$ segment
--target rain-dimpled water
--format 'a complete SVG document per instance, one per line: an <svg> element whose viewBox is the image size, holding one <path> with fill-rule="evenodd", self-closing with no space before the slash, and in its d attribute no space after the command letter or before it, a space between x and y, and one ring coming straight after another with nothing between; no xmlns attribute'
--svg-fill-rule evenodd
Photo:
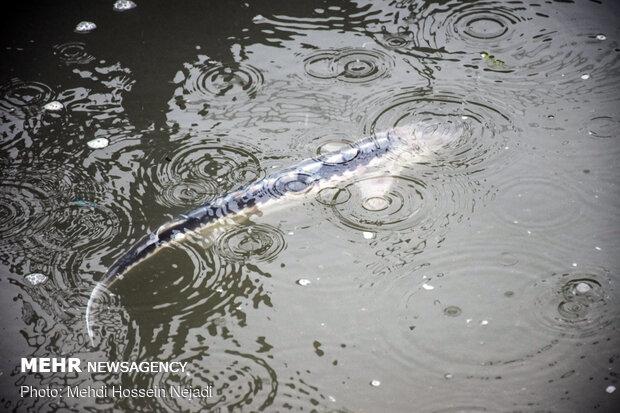
<svg viewBox="0 0 620 413"><path fill-rule="evenodd" d="M618 401L620 225L620 7L614 1L231 1L117 1L31 2L3 11L0 45L0 288L2 311L0 382L2 411L312 411L323 412L618 411ZM77 357L84 361L187 362L184 372L72 373L27 373L20 371L20 358ZM211 397L20 397L21 386L40 388L122 386L126 388L212 388ZM170 231L193 210L232 199L244 201L243 208L221 210L208 226ZM170 235L156 251L126 266L108 283L111 272L145 237ZM398 138L397 151L380 143L385 136ZM364 152L363 142L375 142L372 152Z"/></svg>

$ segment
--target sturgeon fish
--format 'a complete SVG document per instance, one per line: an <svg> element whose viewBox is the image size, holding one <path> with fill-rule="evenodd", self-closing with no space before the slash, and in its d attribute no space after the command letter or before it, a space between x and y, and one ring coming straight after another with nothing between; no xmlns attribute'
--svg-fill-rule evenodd
<svg viewBox="0 0 620 413"><path fill-rule="evenodd" d="M86 309L86 327L92 344L94 338L93 327L93 307L98 295L109 288L114 282L122 278L129 269L165 247L181 240L188 234L194 234L226 219L258 210L264 211L269 205L297 196L305 195L344 180L359 176L364 171L374 166L385 167L384 172L392 173L404 162L410 162L434 152L459 136L465 124L449 123L426 123L397 127L359 140L338 151L307 159L248 185L241 189L218 198L191 211L160 227L155 231L147 235L127 251L114 263L92 291ZM369 188L373 193L377 194L377 188Z"/></svg>

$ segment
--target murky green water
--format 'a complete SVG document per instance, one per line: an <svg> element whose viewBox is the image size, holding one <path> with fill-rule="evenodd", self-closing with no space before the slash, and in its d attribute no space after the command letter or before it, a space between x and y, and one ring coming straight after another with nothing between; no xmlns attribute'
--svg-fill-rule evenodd
<svg viewBox="0 0 620 413"><path fill-rule="evenodd" d="M37 2L3 14L0 59L0 290L2 307L0 401L5 411L395 411L613 411L618 405L616 361L619 355L620 194L618 188L620 149L620 9L612 1L418 1L328 2L266 1L141 1L135 9L117 13L112 2ZM111 289L97 309L97 341L91 346L85 327L85 307L92 290L113 262L145 234L180 214L307 157L389 128L425 120L467 122L467 130L441 152L385 178L357 175L333 189L240 223L225 225L215 237L187 239L135 267ZM78 357L85 361L187 361L185 374L20 373L21 357ZM210 399L20 397L20 387L103 386L134 388L177 385L214 389ZM94 22L97 28L85 34L73 32L80 21ZM379 188L388 179L390 192L369 195L367 188Z"/></svg>

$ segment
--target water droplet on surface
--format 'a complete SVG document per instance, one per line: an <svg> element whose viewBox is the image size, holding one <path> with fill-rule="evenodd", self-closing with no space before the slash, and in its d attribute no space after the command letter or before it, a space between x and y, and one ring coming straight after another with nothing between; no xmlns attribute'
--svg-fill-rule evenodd
<svg viewBox="0 0 620 413"><path fill-rule="evenodd" d="M32 284L34 286L44 283L49 279L46 275L39 273L32 273L25 276L26 280Z"/></svg>
<svg viewBox="0 0 620 413"><path fill-rule="evenodd" d="M43 107L45 110L54 112L55 111L59 111L63 109L64 107L64 105L60 102L56 101L52 101L44 105L44 107Z"/></svg>
<svg viewBox="0 0 620 413"><path fill-rule="evenodd" d="M298 280L297 281L296 283L301 286L307 286L311 284L311 281L307 279L303 278L302 278Z"/></svg>
<svg viewBox="0 0 620 413"><path fill-rule="evenodd" d="M113 10L119 12L127 11L137 7L136 3L130 0L117 0L114 4L113 6Z"/></svg>
<svg viewBox="0 0 620 413"><path fill-rule="evenodd" d="M94 31L97 27L95 23L87 21L80 21L76 26L74 30L77 33L88 33Z"/></svg>
<svg viewBox="0 0 620 413"><path fill-rule="evenodd" d="M380 381L375 379L376 380L372 380L370 384L372 384L370 385L374 387L378 387L382 384L381 383Z"/></svg>
<svg viewBox="0 0 620 413"><path fill-rule="evenodd" d="M371 197L366 199L362 202L362 206L366 209L370 211L380 211L386 209L389 205L389 200L383 197Z"/></svg>
<svg viewBox="0 0 620 413"><path fill-rule="evenodd" d="M106 138L97 138L87 142L87 145L92 149L99 149L107 147L109 144L109 140Z"/></svg>
<svg viewBox="0 0 620 413"><path fill-rule="evenodd" d="M452 317L456 317L460 315L462 311L458 306L448 306L443 311L446 316Z"/></svg>

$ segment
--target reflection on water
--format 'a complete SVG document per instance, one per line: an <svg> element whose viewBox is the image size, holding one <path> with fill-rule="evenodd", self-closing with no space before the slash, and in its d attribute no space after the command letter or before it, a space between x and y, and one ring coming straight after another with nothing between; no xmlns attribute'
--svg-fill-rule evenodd
<svg viewBox="0 0 620 413"><path fill-rule="evenodd" d="M3 312L2 404L7 411L117 410L138 411L248 410L363 411L539 411L612 411L618 394L604 391L617 383L619 231L618 165L619 7L598 2L441 1L225 2L129 2L31 7L3 17L11 32L0 44L0 276ZM336 163L358 156L353 149L336 158L325 154L346 149L359 137L409 124L424 125L423 132L446 143L439 151L418 158L406 153L382 170L364 171L310 194L311 176L299 174L277 179L269 193L294 192L294 201L181 239L131 270L97 298L95 344L89 344L83 313L91 291L113 262L145 234L178 215L310 156ZM20 357L72 355L87 360L171 360L188 362L187 374L77 374L24 375L18 372ZM213 388L212 399L19 399L18 386L104 385L135 387L179 385ZM74 27L87 19L97 25L75 34Z"/></svg>

